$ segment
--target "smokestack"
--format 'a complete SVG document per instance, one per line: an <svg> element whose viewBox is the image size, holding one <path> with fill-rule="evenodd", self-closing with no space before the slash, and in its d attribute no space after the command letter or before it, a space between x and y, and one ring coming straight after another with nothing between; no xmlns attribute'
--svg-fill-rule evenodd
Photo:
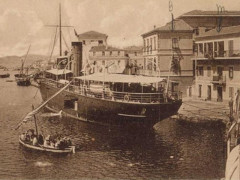
<svg viewBox="0 0 240 180"><path fill-rule="evenodd" d="M82 42L72 42L72 46L73 62L73 72L74 76L79 76L82 69L83 68L82 65L83 61L82 63Z"/></svg>

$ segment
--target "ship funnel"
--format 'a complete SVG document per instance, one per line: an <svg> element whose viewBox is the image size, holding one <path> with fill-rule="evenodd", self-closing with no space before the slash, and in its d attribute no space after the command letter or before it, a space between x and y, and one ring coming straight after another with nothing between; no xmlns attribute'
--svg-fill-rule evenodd
<svg viewBox="0 0 240 180"><path fill-rule="evenodd" d="M72 51L73 57L72 68L74 76L79 76L80 74L81 69L82 71L82 62L83 64L82 60L83 62L82 57L82 42L72 42Z"/></svg>

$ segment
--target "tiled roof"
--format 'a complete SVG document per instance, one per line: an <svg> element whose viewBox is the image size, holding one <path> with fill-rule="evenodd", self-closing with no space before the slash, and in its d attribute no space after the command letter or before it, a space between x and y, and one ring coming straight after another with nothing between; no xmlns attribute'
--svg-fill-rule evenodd
<svg viewBox="0 0 240 180"><path fill-rule="evenodd" d="M123 49L121 49L109 46L105 47L107 46L93 46L90 51L91 52L96 51L94 52L101 51L123 51Z"/></svg>
<svg viewBox="0 0 240 180"><path fill-rule="evenodd" d="M83 39L94 39L105 38L109 37L105 34L94 31L90 31L80 34L78 34L78 38Z"/></svg>
<svg viewBox="0 0 240 180"><path fill-rule="evenodd" d="M175 19L174 22L174 31L193 31L193 28L184 21L185 20L179 19ZM155 32L159 32L163 31L165 32L170 31L168 32L172 31L172 22L167 23L165 26L164 26L154 29L153 30L142 35L142 36Z"/></svg>
<svg viewBox="0 0 240 180"><path fill-rule="evenodd" d="M195 10L188 12L180 16L180 17L189 16L219 16L219 15L218 11L206 11L198 10ZM240 11L225 11L220 15L225 16L240 16Z"/></svg>
<svg viewBox="0 0 240 180"><path fill-rule="evenodd" d="M129 51L142 51L143 50L143 46L128 46L130 47L125 47L124 50Z"/></svg>
<svg viewBox="0 0 240 180"><path fill-rule="evenodd" d="M219 33L216 29L214 29L210 30L202 34L197 37L196 36L196 40L205 38L210 37L220 36L225 35L236 34L240 34L240 25L236 26L223 27Z"/></svg>
<svg viewBox="0 0 240 180"><path fill-rule="evenodd" d="M179 19L175 19L174 22L174 31L191 31L194 29L189 25L183 20ZM159 28L157 29L160 31L167 31L172 30L172 22L167 23L166 25Z"/></svg>

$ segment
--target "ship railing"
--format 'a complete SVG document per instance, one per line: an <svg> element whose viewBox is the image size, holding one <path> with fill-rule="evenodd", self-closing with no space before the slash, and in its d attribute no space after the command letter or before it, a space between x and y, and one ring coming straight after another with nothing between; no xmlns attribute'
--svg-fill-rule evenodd
<svg viewBox="0 0 240 180"><path fill-rule="evenodd" d="M69 86L66 90L68 91L87 96L101 99L105 99L115 101L129 102L138 103L160 103L167 102L170 100L177 100L181 99L181 94L180 92L176 92L168 91L168 93L163 92L155 93L141 93L123 92L113 91L108 88L104 89L106 90L100 89L96 89L82 86L70 85ZM54 80L49 79L45 82L52 86L60 88L64 86L65 85Z"/></svg>

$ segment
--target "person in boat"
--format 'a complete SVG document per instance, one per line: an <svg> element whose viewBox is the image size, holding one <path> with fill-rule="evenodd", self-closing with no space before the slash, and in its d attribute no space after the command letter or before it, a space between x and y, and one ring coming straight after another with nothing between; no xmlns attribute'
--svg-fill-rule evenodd
<svg viewBox="0 0 240 180"><path fill-rule="evenodd" d="M32 142L33 145L36 146L38 145L38 141L36 136L34 136Z"/></svg>
<svg viewBox="0 0 240 180"><path fill-rule="evenodd" d="M43 146L46 147L50 147L50 135L49 135L45 138Z"/></svg>
<svg viewBox="0 0 240 180"><path fill-rule="evenodd" d="M20 138L22 141L26 141L26 133L22 133L20 136Z"/></svg>
<svg viewBox="0 0 240 180"><path fill-rule="evenodd" d="M42 134L41 133L38 137L38 143L41 145L45 144L44 143L44 139Z"/></svg>

